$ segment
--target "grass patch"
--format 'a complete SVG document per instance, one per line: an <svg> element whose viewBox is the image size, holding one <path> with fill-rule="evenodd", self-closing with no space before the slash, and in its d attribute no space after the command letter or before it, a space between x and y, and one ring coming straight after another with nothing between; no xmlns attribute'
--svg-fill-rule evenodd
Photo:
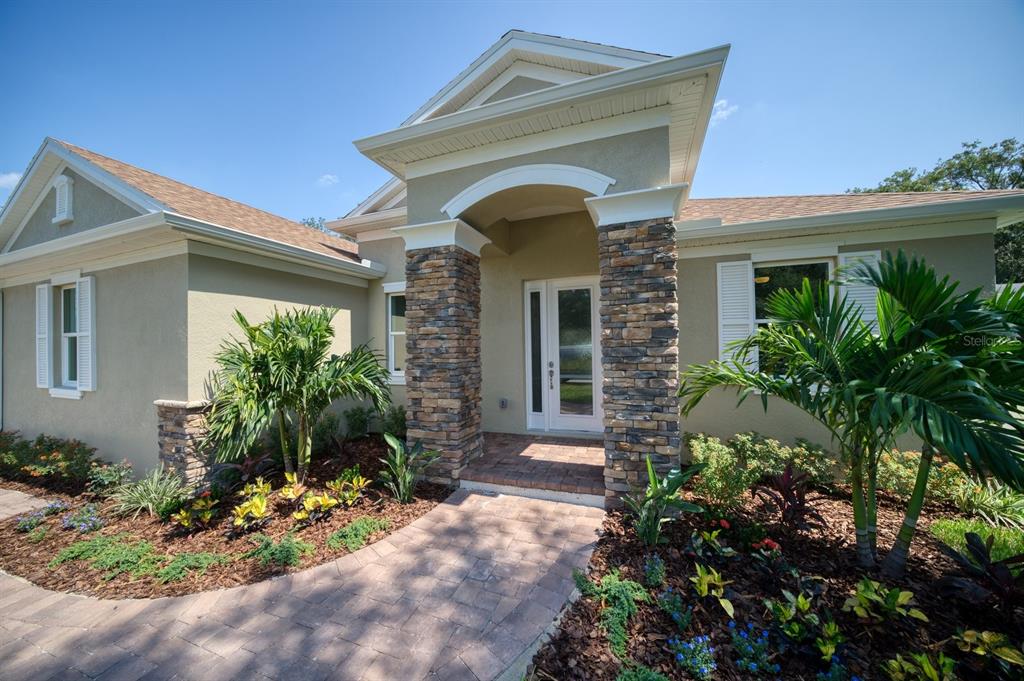
<svg viewBox="0 0 1024 681"><path fill-rule="evenodd" d="M145 541L128 542L124 533L114 536L100 536L77 542L60 551L48 566L53 567L72 561L84 561L93 569L104 572L103 580L109 580L126 573L135 576L151 575L158 569L163 558L156 553L150 543Z"/></svg>
<svg viewBox="0 0 1024 681"><path fill-rule="evenodd" d="M48 528L44 526L34 528L28 535L27 538L31 543L38 543L44 540L48 533Z"/></svg>
<svg viewBox="0 0 1024 681"><path fill-rule="evenodd" d="M339 550L344 546L349 552L353 552L364 546L369 536L376 532L388 529L390 524L388 520L375 518L368 516L363 516L352 521L340 529L331 534L326 541L328 548L335 551Z"/></svg>
<svg viewBox="0 0 1024 681"><path fill-rule="evenodd" d="M1012 528L996 527L980 520L966 519L940 519L931 524L930 531L938 540L961 552L966 549L965 534L969 532L975 532L985 541L991 534L995 536L992 549L992 559L998 561L1015 555L1024 554L1024 531Z"/></svg>
<svg viewBox="0 0 1024 681"><path fill-rule="evenodd" d="M186 552L173 556L166 565L156 571L155 576L158 582L162 584L182 580L191 572L195 572L198 576L202 576L210 566L229 562L231 558L222 554L208 552L194 553Z"/></svg>
<svg viewBox="0 0 1024 681"><path fill-rule="evenodd" d="M281 566L297 566L301 561L302 556L310 554L314 551L315 547L308 542L296 538L293 533L289 533L276 542L271 538L263 534L252 535L249 540L257 546L242 556L246 558L254 557L260 560L261 564L265 566L271 563Z"/></svg>

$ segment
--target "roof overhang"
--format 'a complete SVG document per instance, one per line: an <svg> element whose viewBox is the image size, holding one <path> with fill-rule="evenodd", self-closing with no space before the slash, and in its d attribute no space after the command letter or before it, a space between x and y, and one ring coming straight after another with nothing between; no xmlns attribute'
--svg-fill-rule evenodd
<svg viewBox="0 0 1024 681"><path fill-rule="evenodd" d="M0 255L0 286L12 285L41 272L52 272L73 267L86 269L91 262L108 260L131 261L133 256L153 251L170 255L169 245L189 241L198 241L347 276L360 281L378 279L387 272L384 266L366 259L356 262L337 258L245 232L165 211L143 215L6 253Z"/></svg>
<svg viewBox="0 0 1024 681"><path fill-rule="evenodd" d="M682 240L712 237L737 237L782 231L816 228L854 226L870 223L982 218L995 218L995 228L1024 220L1024 194L1017 196L1007 196L982 198L958 201L947 201L916 205L804 216L798 216L779 219L727 224L722 224L720 219L708 218L676 222L677 239Z"/></svg>
<svg viewBox="0 0 1024 681"><path fill-rule="evenodd" d="M691 182L729 48L724 46L705 51L673 58L667 58L581 79L503 100L421 121L356 141L357 150L403 180L409 164L444 155L612 117L664 107L669 111L670 175L672 182Z"/></svg>

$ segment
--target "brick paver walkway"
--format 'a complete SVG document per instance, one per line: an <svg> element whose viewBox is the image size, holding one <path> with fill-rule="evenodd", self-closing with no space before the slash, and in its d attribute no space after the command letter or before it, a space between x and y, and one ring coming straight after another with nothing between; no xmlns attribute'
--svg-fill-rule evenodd
<svg viewBox="0 0 1024 681"><path fill-rule="evenodd" d="M384 679L395 681L434 679L482 681L496 678L533 643L550 623L573 588L571 569L587 564L603 513L599 510L562 503L507 496L492 496L460 490L428 514L383 540L329 564L257 584L175 598L112 601L48 591L0 572L0 677L5 681L96 678L110 681L167 680L285 679L292 681L331 679Z"/></svg>
<svg viewBox="0 0 1024 681"><path fill-rule="evenodd" d="M48 503L47 500L38 498L18 491L5 489L0 488L0 519L23 514L42 507Z"/></svg>
<svg viewBox="0 0 1024 681"><path fill-rule="evenodd" d="M604 496L604 450L602 441L567 438L489 433L484 434L484 454L467 465L460 476L466 480L510 486Z"/></svg>

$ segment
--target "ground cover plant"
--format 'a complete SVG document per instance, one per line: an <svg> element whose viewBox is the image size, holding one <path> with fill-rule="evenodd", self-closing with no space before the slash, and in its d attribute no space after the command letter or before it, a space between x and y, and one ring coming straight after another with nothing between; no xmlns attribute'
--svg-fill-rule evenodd
<svg viewBox="0 0 1024 681"><path fill-rule="evenodd" d="M53 505L0 522L0 569L52 589L116 598L175 595L254 582L288 571L299 570L333 559L381 538L423 515L448 495L447 487L420 482L411 487L408 503L397 502L379 480L387 448L382 438L372 434L312 460L304 483L289 482L280 469L246 465L236 480L248 482L211 488L207 493L194 493L167 474L156 471L135 482L124 482L101 498L85 489L74 495L58 495ZM0 476L0 485L44 492ZM338 501L326 513L321 509L324 496ZM259 459L259 452L251 452L253 462Z"/></svg>

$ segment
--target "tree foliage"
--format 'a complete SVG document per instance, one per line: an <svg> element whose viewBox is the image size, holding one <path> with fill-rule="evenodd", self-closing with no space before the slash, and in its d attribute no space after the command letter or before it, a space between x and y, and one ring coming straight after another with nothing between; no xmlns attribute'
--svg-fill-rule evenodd
<svg viewBox="0 0 1024 681"><path fill-rule="evenodd" d="M898 170L883 180L875 188L852 188L849 193L945 191L1012 189L1024 188L1024 143L1009 138L985 147L979 140L963 143L960 152L947 159L940 159L932 169L919 170L914 167ZM995 236L996 276L999 283L1024 281L1024 223L1017 223L998 230Z"/></svg>

